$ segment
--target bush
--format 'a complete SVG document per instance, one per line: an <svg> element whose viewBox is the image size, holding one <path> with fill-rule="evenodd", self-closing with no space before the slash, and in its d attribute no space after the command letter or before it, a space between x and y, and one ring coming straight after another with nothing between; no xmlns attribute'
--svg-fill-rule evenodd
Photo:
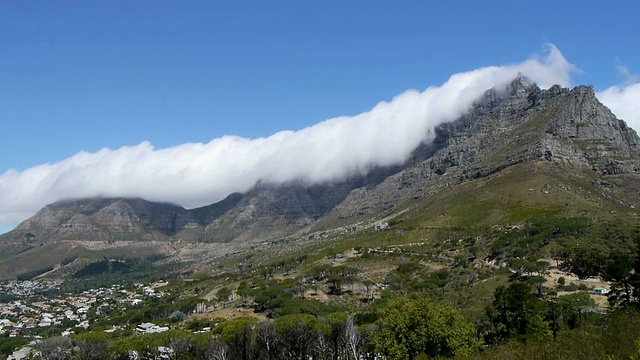
<svg viewBox="0 0 640 360"><path fill-rule="evenodd" d="M582 283L578 285L578 290L584 291L589 290L589 289L586 284Z"/></svg>

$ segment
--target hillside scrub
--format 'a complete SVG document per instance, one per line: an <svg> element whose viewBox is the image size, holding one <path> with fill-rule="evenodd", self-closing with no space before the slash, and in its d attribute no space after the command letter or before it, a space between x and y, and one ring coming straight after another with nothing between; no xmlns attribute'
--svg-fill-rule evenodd
<svg viewBox="0 0 640 360"><path fill-rule="evenodd" d="M387 359L466 358L484 359L597 358L625 359L638 354L640 335L640 313L633 311L629 312L615 311L598 323L592 322L558 332L557 336L551 336L551 328L542 329L551 323L546 320L522 327L527 333L516 332L489 346L482 346L483 342L477 336L477 326L449 306L438 304L427 298L395 297L379 312L375 326L358 326L353 317L343 313L322 317L305 314L286 315L273 320L260 320L249 317L241 317L220 323L209 332L199 333L183 330L172 330L164 333L134 336L108 335L100 331L77 335L67 338L51 338L41 343L38 348L48 358L125 359L134 354L142 359L153 359L171 352L178 359L352 359L372 359L376 356ZM508 301L508 293L516 292L527 298L525 288L518 285L510 289L501 289L496 295L494 307L500 302L514 310L521 300ZM520 323L522 316L529 316L526 309L514 319ZM532 318L544 313L534 309Z"/></svg>
<svg viewBox="0 0 640 360"><path fill-rule="evenodd" d="M156 356L159 347L173 348L183 360L221 357L251 359L362 359L375 354L389 359L475 356L479 358L534 358L540 354L564 354L571 338L584 337L591 342L575 352L587 349L600 357L608 355L627 359L635 350L634 341L640 338L640 331L635 326L640 317L636 312L639 306L639 225L620 221L585 220L581 219L532 219L520 225L439 229L433 232L444 237L431 242L407 239L411 232L367 233L368 237L384 237L386 242L379 248L364 247L348 256L335 253L326 257L292 255L253 267L256 271L222 272L213 276L204 274L188 279L175 279L166 289L166 295L137 306L104 314L108 320L92 315L88 334L97 333L114 325L128 324L126 329L112 334L96 346L113 358L124 356L125 349L135 350L141 357ZM599 307L587 292L585 285L556 285L563 289L571 287L571 293L558 295L555 288L541 281L553 264L567 271L611 280L610 309ZM176 329L167 333L130 337L131 328L147 320ZM222 308L234 314L226 320L214 319L216 312L194 316L195 308ZM70 350L90 347L92 339L88 336ZM617 338L609 337L608 332L615 328ZM629 332L619 330L629 321ZM584 250L595 256L583 259ZM607 343L622 344L619 349Z"/></svg>

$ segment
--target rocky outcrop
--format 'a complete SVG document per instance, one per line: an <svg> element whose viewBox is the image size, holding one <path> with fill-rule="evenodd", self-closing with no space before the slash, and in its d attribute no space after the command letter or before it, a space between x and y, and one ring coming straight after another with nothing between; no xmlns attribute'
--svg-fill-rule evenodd
<svg viewBox="0 0 640 360"><path fill-rule="evenodd" d="M571 90L555 86L544 93L546 110L554 115L551 121L546 124L545 135L542 143L545 159L573 165L590 166L600 174L620 174L635 173L640 171L640 157L638 151L638 136L625 122L616 118L609 109L602 105L596 98L592 87L581 86Z"/></svg>
<svg viewBox="0 0 640 360"><path fill-rule="evenodd" d="M72 218L67 221L60 226L60 232L65 233L78 233L97 232L98 229L91 221L86 215L80 214L75 214Z"/></svg>
<svg viewBox="0 0 640 360"><path fill-rule="evenodd" d="M101 209L91 217L93 221L96 225L106 227L116 232L126 232L135 231L139 225L140 219L130 204L129 204L124 200L119 200Z"/></svg>

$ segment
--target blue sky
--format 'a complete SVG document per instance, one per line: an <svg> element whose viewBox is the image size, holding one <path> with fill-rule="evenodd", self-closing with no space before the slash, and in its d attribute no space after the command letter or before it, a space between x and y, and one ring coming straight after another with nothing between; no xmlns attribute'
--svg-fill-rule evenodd
<svg viewBox="0 0 640 360"><path fill-rule="evenodd" d="M633 75L640 73L640 5L636 2L555 1L528 2L504 1L356 1L352 2L176 1L45 1L0 3L0 154L0 175L12 169L20 173L41 164L59 162L83 151L93 153L103 148L116 149L148 141L156 150L188 143L207 143L225 134L247 138L267 137L281 130L299 130L336 116L359 114L407 90L441 86L453 74L488 66L516 64L545 52L545 43L553 43L576 68L571 77L571 84L594 84L597 90L637 82ZM12 195L5 185L5 198Z"/></svg>

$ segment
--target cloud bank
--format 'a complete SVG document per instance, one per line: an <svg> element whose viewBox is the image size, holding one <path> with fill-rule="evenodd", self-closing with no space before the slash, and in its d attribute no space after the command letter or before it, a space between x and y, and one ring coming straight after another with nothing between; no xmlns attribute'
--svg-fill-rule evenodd
<svg viewBox="0 0 640 360"><path fill-rule="evenodd" d="M433 129L441 123L453 121L470 109L474 101L490 88L502 88L521 72L545 89L556 83L568 87L573 67L555 46L548 44L545 56L532 58L519 64L487 67L453 75L446 83L421 91L409 90L358 115L333 118L299 131L283 131L264 138L250 139L226 135L207 143L190 143L163 149L156 149L148 142L116 149L103 149L95 153L81 152L57 163L40 165L21 172L10 170L0 176L0 223L14 225L32 215L44 205L63 199L90 197L139 197L154 201L172 202L190 208L206 205L222 199L230 193L247 191L259 181L274 183L300 181L309 184L338 180L350 175L363 173L373 167L401 164L421 142L432 141L434 134ZM629 107L629 99L638 97L640 87L610 88L601 95L615 111L638 113L637 108Z"/></svg>

